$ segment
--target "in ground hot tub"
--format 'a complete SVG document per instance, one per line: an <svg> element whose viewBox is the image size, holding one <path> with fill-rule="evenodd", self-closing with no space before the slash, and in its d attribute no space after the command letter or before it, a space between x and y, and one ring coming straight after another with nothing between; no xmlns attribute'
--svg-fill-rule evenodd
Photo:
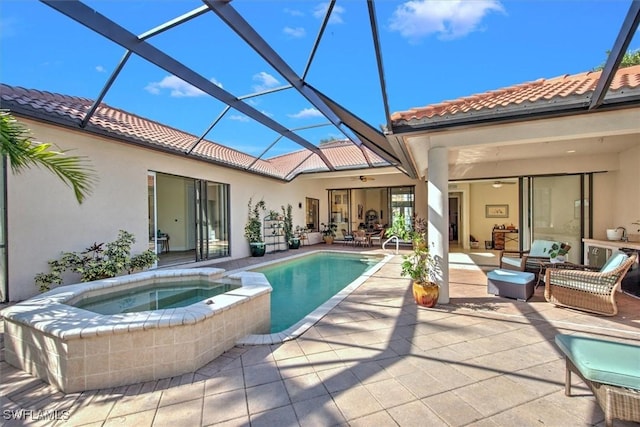
<svg viewBox="0 0 640 427"><path fill-rule="evenodd" d="M270 285L263 274L246 272L225 276L223 269L204 268L151 271L97 281L60 287L7 308L3 312L5 328L5 361L36 376L67 393L122 385L170 377L197 370L233 346L246 335L268 333L270 329ZM182 283L189 287L194 281L226 286L226 292L176 308L172 298L168 308L111 314L102 314L74 306L86 302L96 302L115 294L125 297L116 304L127 306L133 304L129 292L147 288L151 294L156 289L164 289L168 281L175 287Z"/></svg>

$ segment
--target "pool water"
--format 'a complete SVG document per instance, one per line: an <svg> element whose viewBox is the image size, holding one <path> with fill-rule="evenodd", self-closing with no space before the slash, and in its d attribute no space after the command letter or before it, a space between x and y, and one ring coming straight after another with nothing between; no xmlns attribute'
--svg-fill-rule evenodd
<svg viewBox="0 0 640 427"><path fill-rule="evenodd" d="M379 262L380 258L354 254L322 252L304 256L273 265L252 269L265 275L273 288L271 295L271 333L281 332L295 324L332 297Z"/></svg>
<svg viewBox="0 0 640 427"><path fill-rule="evenodd" d="M189 281L155 283L144 286L112 293L107 296L103 295L85 298L72 305L79 308L106 315L183 307L196 303L239 287L239 286L221 283L211 283L205 280L191 280Z"/></svg>

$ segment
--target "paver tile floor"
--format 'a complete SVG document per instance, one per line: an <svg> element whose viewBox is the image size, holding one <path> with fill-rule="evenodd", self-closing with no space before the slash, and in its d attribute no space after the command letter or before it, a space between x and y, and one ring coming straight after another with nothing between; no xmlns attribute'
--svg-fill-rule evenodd
<svg viewBox="0 0 640 427"><path fill-rule="evenodd" d="M298 339L269 346L237 346L193 373L145 383L65 395L45 383L5 363L3 345L0 355L0 402L3 425L138 426L456 426L604 426L604 417L588 388L574 376L574 396L564 396L564 360L552 341L557 333L576 333L640 343L640 301L622 293L618 296L620 314L609 318L554 307L544 301L541 286L529 301L523 302L487 295L485 274L491 265L477 266L471 256L451 254L450 277L450 302L431 309L416 307L409 289L409 280L399 276L401 257L396 256ZM221 266L230 270L242 266L241 260ZM629 426L638 424L616 421L615 426Z"/></svg>

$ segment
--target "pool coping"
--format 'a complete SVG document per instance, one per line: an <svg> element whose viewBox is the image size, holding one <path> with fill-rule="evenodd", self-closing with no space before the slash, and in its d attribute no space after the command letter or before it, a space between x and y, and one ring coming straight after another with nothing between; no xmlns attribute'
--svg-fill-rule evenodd
<svg viewBox="0 0 640 427"><path fill-rule="evenodd" d="M61 286L13 305L2 310L2 318L31 327L38 331L65 339L73 339L109 335L181 325L194 324L232 307L249 298L253 298L272 291L264 275L250 272L243 274L226 274L225 270L217 268L199 268L197 269L179 269L153 270L107 279ZM189 277L193 276L226 278L237 280L242 286L226 293L214 296L184 307L158 310L104 315L67 304L84 294L106 291L135 282L151 281L158 279Z"/></svg>
<svg viewBox="0 0 640 427"><path fill-rule="evenodd" d="M395 256L392 254L383 254L371 252L360 252L359 255L381 257L380 261L333 296L299 321L283 331L269 334L250 334L241 339L236 343L239 345L264 345L279 344L291 340L296 339L310 328L367 280ZM276 260L261 263L230 271L229 274L235 274L278 263L301 257L307 256L318 253L342 253L353 255L353 251L327 250L317 250L294 255Z"/></svg>

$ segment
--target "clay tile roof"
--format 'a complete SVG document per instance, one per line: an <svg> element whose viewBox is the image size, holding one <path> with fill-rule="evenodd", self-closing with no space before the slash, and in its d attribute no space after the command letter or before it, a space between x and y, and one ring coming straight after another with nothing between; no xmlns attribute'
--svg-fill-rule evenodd
<svg viewBox="0 0 640 427"><path fill-rule="evenodd" d="M361 148L347 140L338 140L321 144L319 148L337 170L389 166L389 163L367 148L363 147ZM328 170L326 166L316 154L312 154L306 150L302 150L271 158L270 157L269 162L274 164L280 169L289 169L294 174L309 172L315 172Z"/></svg>
<svg viewBox="0 0 640 427"><path fill-rule="evenodd" d="M601 71L555 77L551 79L542 79L470 96L421 107L414 108L392 114L391 119L394 125L408 124L415 121L427 122L442 120L457 115L473 115L493 113L500 111L511 111L524 108L530 109L538 104L545 106L552 103L557 105L564 101L569 102L583 101L588 103L590 94L595 90ZM618 93L622 93L626 89L640 89L640 65L618 69L611 83L607 96L614 96Z"/></svg>
<svg viewBox="0 0 640 427"><path fill-rule="evenodd" d="M186 154L199 139L195 136L162 124L101 103L87 125L85 129L153 148L159 148L182 155ZM329 170L318 156L305 149L269 159L261 159L208 140L201 140L190 154L203 160L281 179L293 179L297 174L307 172ZM93 101L85 98L69 96L0 84L0 106L13 111L19 110L21 114L78 128L85 115L91 108ZM321 149L337 168L357 168L369 166L360 148L347 140L338 144L330 144ZM374 165L387 166L385 161L370 151L365 149L369 158Z"/></svg>

